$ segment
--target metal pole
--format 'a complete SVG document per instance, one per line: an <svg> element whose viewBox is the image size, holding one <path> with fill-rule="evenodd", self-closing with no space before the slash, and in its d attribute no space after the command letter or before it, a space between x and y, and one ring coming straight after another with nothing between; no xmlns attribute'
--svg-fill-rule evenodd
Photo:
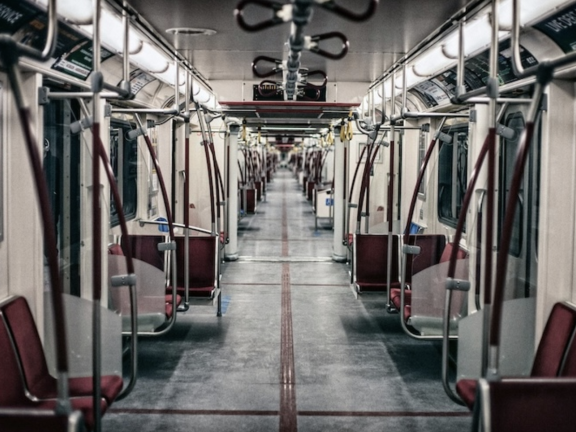
<svg viewBox="0 0 576 432"><path fill-rule="evenodd" d="M102 234L100 198L100 171L99 160L100 150L98 143L100 136L100 121L102 113L99 93L102 91L103 77L100 69L101 65L100 36L100 17L101 11L100 0L95 0L94 4L93 27L93 70L92 74L93 106L92 112L94 117L93 130L92 163L92 226L93 256L92 260L93 304L92 324L93 352L93 394L94 432L101 432L101 313L100 306L102 283L102 258L101 254Z"/></svg>
<svg viewBox="0 0 576 432"><path fill-rule="evenodd" d="M226 179L228 186L229 194L227 210L228 212L228 232L229 242L226 246L225 259L229 261L234 261L238 259L237 229L238 227L238 166L237 162L238 144L238 138L240 127L239 125L230 125L230 131L228 147L228 178Z"/></svg>
<svg viewBox="0 0 576 432"><path fill-rule="evenodd" d="M332 259L337 262L345 262L347 257L345 248L342 241L344 226L345 199L344 196L344 169L337 169L335 173L334 184L333 202L334 206L334 224L333 247L333 252ZM340 167L344 166L344 153L345 143L343 142L339 143L335 142L335 149L334 162L335 166ZM349 141L347 137L345 141Z"/></svg>

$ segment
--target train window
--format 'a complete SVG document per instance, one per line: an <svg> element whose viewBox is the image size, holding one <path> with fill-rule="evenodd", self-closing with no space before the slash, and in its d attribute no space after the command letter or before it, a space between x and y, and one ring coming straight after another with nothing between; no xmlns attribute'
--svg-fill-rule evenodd
<svg viewBox="0 0 576 432"><path fill-rule="evenodd" d="M81 135L70 133L69 125L80 117L79 104L75 101L54 100L44 107L44 153L43 164L46 183L49 190L58 248L60 263L67 263L62 269L62 276L63 288L66 293L79 296L80 292L81 220L81 188L80 184L81 162Z"/></svg>
<svg viewBox="0 0 576 432"><path fill-rule="evenodd" d="M124 213L127 220L135 219L137 211L137 194L138 190L137 186L138 174L138 148L137 139L130 139L127 134L132 128L129 123L121 120L114 119L111 121L110 134L110 161L119 189L123 205ZM110 201L110 223L112 227L119 225L118 215L115 202L111 196Z"/></svg>
<svg viewBox="0 0 576 432"><path fill-rule="evenodd" d="M456 227L467 184L468 135L468 124L463 124L443 128L442 132L451 138L449 142L441 141L440 145L438 165L438 216L440 221L445 224L452 227Z"/></svg>
<svg viewBox="0 0 576 432"><path fill-rule="evenodd" d="M4 231L3 226L3 209L4 205L3 190L3 179L4 173L3 166L3 147L2 136L3 116L3 112L1 111L3 95L3 84L4 83L0 82L0 242L4 241L3 240L3 235Z"/></svg>
<svg viewBox="0 0 576 432"><path fill-rule="evenodd" d="M506 126L514 130L516 135L511 139L502 139L501 153L500 158L500 189L507 192L504 194L500 194L499 212L500 213L499 222L502 227L508 194L512 179L516 157L517 149L520 141L519 139L525 126L524 116L519 112L509 115L506 121ZM514 219L514 223L510 246L510 255L517 257L521 255L523 235L524 190L522 187L517 198L518 202ZM499 230L501 234L501 227Z"/></svg>

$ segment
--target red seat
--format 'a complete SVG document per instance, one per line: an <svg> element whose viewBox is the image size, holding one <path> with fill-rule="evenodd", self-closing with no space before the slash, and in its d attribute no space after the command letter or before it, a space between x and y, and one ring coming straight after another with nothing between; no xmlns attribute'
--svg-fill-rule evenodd
<svg viewBox="0 0 576 432"><path fill-rule="evenodd" d="M195 237L189 237L189 260L188 264L189 274L189 296L196 297L212 298L215 289L216 267L216 239L211 236L197 236ZM177 289L178 295L185 296L185 290L184 271L186 263L184 261L185 237L176 237L177 253ZM173 288L167 287L167 293L171 293Z"/></svg>
<svg viewBox="0 0 576 432"><path fill-rule="evenodd" d="M482 380L481 410L485 412L478 413L487 424L483 424L484 428L493 432L527 431L540 431L571 432L575 430L576 420L576 411L573 404L576 399L576 384L575 380L520 378L489 382Z"/></svg>
<svg viewBox="0 0 576 432"><path fill-rule="evenodd" d="M173 311L173 307L172 302L173 296L170 294L166 294L165 297L166 314L167 318L171 318ZM182 298L180 295L176 295L176 306L180 306L181 302L182 302Z"/></svg>
<svg viewBox="0 0 576 432"><path fill-rule="evenodd" d="M449 261L454 245L453 243L444 244L446 238L442 235L419 235L414 243L422 248L419 255L408 255L409 259L407 265L411 270L407 275L407 286L410 286L411 277L423 270L437 264ZM405 301L404 318L406 322L411 316L412 293L410 290L405 290ZM391 296L391 300L398 311L401 306L400 297L400 289L392 289ZM458 259L465 259L467 255L464 250L459 249L457 255ZM444 247L441 254L439 254L440 246Z"/></svg>
<svg viewBox="0 0 576 432"><path fill-rule="evenodd" d="M122 235L121 244L123 250L127 244L130 244L133 257L149 264L163 271L164 271L164 252L158 250L158 245L166 240L164 237L159 235L130 235L127 237Z"/></svg>
<svg viewBox="0 0 576 432"><path fill-rule="evenodd" d="M160 236L150 235L135 236L131 234L126 240L123 236L122 244L125 245L129 243L132 248L133 257L154 266L160 270L164 271L164 257L163 252L158 251L158 244L164 241L164 237ZM165 303L166 301L165 309L166 317L171 319L173 311L171 290L170 293L166 294ZM109 253L113 255L124 255L121 245L115 244L109 245ZM177 295L177 307L181 304L182 299Z"/></svg>
<svg viewBox="0 0 576 432"><path fill-rule="evenodd" d="M556 303L553 307L545 327L536 352L530 376L540 378L553 378L558 376L569 377L576 377L576 344L574 340L576 332L576 308L563 303ZM462 399L470 409L474 406L477 387L477 379L461 379L456 386L456 390Z"/></svg>
<svg viewBox="0 0 576 432"><path fill-rule="evenodd" d="M18 357L22 366L26 386L31 394L41 399L48 399L57 397L57 380L49 373L41 341L32 315L26 299L22 297L14 297L13 299L0 306L0 311L4 316L7 325L14 342ZM102 377L101 384L101 395L109 404L113 402L122 389L123 383L122 377L115 375L107 375ZM69 392L72 397L78 397L91 396L93 392L92 377L69 378Z"/></svg>
<svg viewBox="0 0 576 432"><path fill-rule="evenodd" d="M10 335L3 311L0 315L0 351L2 355L0 358L0 382L2 386L2 390L0 393L0 407L5 408L21 408L47 410L54 410L57 402L54 398L48 398L38 401L33 401L26 396L24 384L28 382L28 377L23 377L20 372L21 368L24 370L24 365L21 360L26 359L28 364L32 361L37 360L44 360L43 352L40 359L29 358L23 357L15 352L10 339ZM80 410L84 416L86 425L89 429L93 429L94 424L93 401L93 397L75 397L70 399L73 410ZM108 406L105 399L102 397L100 405L102 414L106 411ZM2 424L0 424L0 430L5 430Z"/></svg>
<svg viewBox="0 0 576 432"><path fill-rule="evenodd" d="M355 269L354 280L358 292L369 291L385 291L387 288L387 275L388 235L373 235L357 234L355 237L354 252L355 250L354 265ZM394 235L392 238L392 265L390 279L392 288L400 286L399 273L398 236Z"/></svg>
<svg viewBox="0 0 576 432"><path fill-rule="evenodd" d="M50 410L35 410L25 409L5 408L0 410L0 431L5 432L40 431L55 432L80 432L84 430L84 423L81 413L77 411L66 415L58 414L54 411Z"/></svg>

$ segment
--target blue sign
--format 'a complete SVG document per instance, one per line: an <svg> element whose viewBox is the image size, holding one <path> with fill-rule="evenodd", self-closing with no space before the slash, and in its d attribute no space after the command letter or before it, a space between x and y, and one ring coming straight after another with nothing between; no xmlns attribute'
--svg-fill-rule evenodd
<svg viewBox="0 0 576 432"><path fill-rule="evenodd" d="M326 198L325 205L328 206L333 206L333 199L331 198Z"/></svg>

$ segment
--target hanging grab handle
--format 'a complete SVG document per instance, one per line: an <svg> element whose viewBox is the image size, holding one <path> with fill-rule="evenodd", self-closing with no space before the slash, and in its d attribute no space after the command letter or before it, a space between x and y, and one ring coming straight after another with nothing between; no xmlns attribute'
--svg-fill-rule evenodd
<svg viewBox="0 0 576 432"><path fill-rule="evenodd" d="M241 0L238 4L234 12L238 25L247 32L255 32L263 30L285 22L291 19L291 13L283 13L289 9L284 6L292 6L266 0ZM244 8L250 4L260 5L263 8L267 8L272 10L273 14L272 18L253 24L248 24L244 18Z"/></svg>
<svg viewBox="0 0 576 432"><path fill-rule="evenodd" d="M309 82L307 83L306 88L315 88L319 89L325 87L327 83L328 79L326 73L320 70L315 70L307 73L307 78L314 75L318 75L322 76L323 80L322 84L317 85Z"/></svg>
<svg viewBox="0 0 576 432"><path fill-rule="evenodd" d="M330 32L322 34L311 36L306 38L306 48L310 51L317 54L330 59L337 60L343 58L347 54L349 47L349 42L346 36L340 32ZM324 50L319 47L319 42L327 39L340 39L342 42L342 50L338 53L334 53Z"/></svg>
<svg viewBox="0 0 576 432"><path fill-rule="evenodd" d="M370 18L375 12L378 4L378 0L370 0L366 11L360 14L356 14L338 5L335 0L315 0L316 3L323 8L328 10L346 19L353 21L359 22L364 21Z"/></svg>
<svg viewBox="0 0 576 432"><path fill-rule="evenodd" d="M252 70L255 76L262 78L269 77L275 75L280 72L282 72L282 60L276 59L270 57L264 56L258 56L253 60L252 65ZM263 62L272 63L276 65L270 71L266 72L259 72L257 64Z"/></svg>
<svg viewBox="0 0 576 432"><path fill-rule="evenodd" d="M306 86L299 88L304 91L300 97L304 100L314 101L318 101L320 97L321 94L319 89L315 86L310 85L306 85ZM314 91L314 96L310 96L306 94L306 90L310 90Z"/></svg>

